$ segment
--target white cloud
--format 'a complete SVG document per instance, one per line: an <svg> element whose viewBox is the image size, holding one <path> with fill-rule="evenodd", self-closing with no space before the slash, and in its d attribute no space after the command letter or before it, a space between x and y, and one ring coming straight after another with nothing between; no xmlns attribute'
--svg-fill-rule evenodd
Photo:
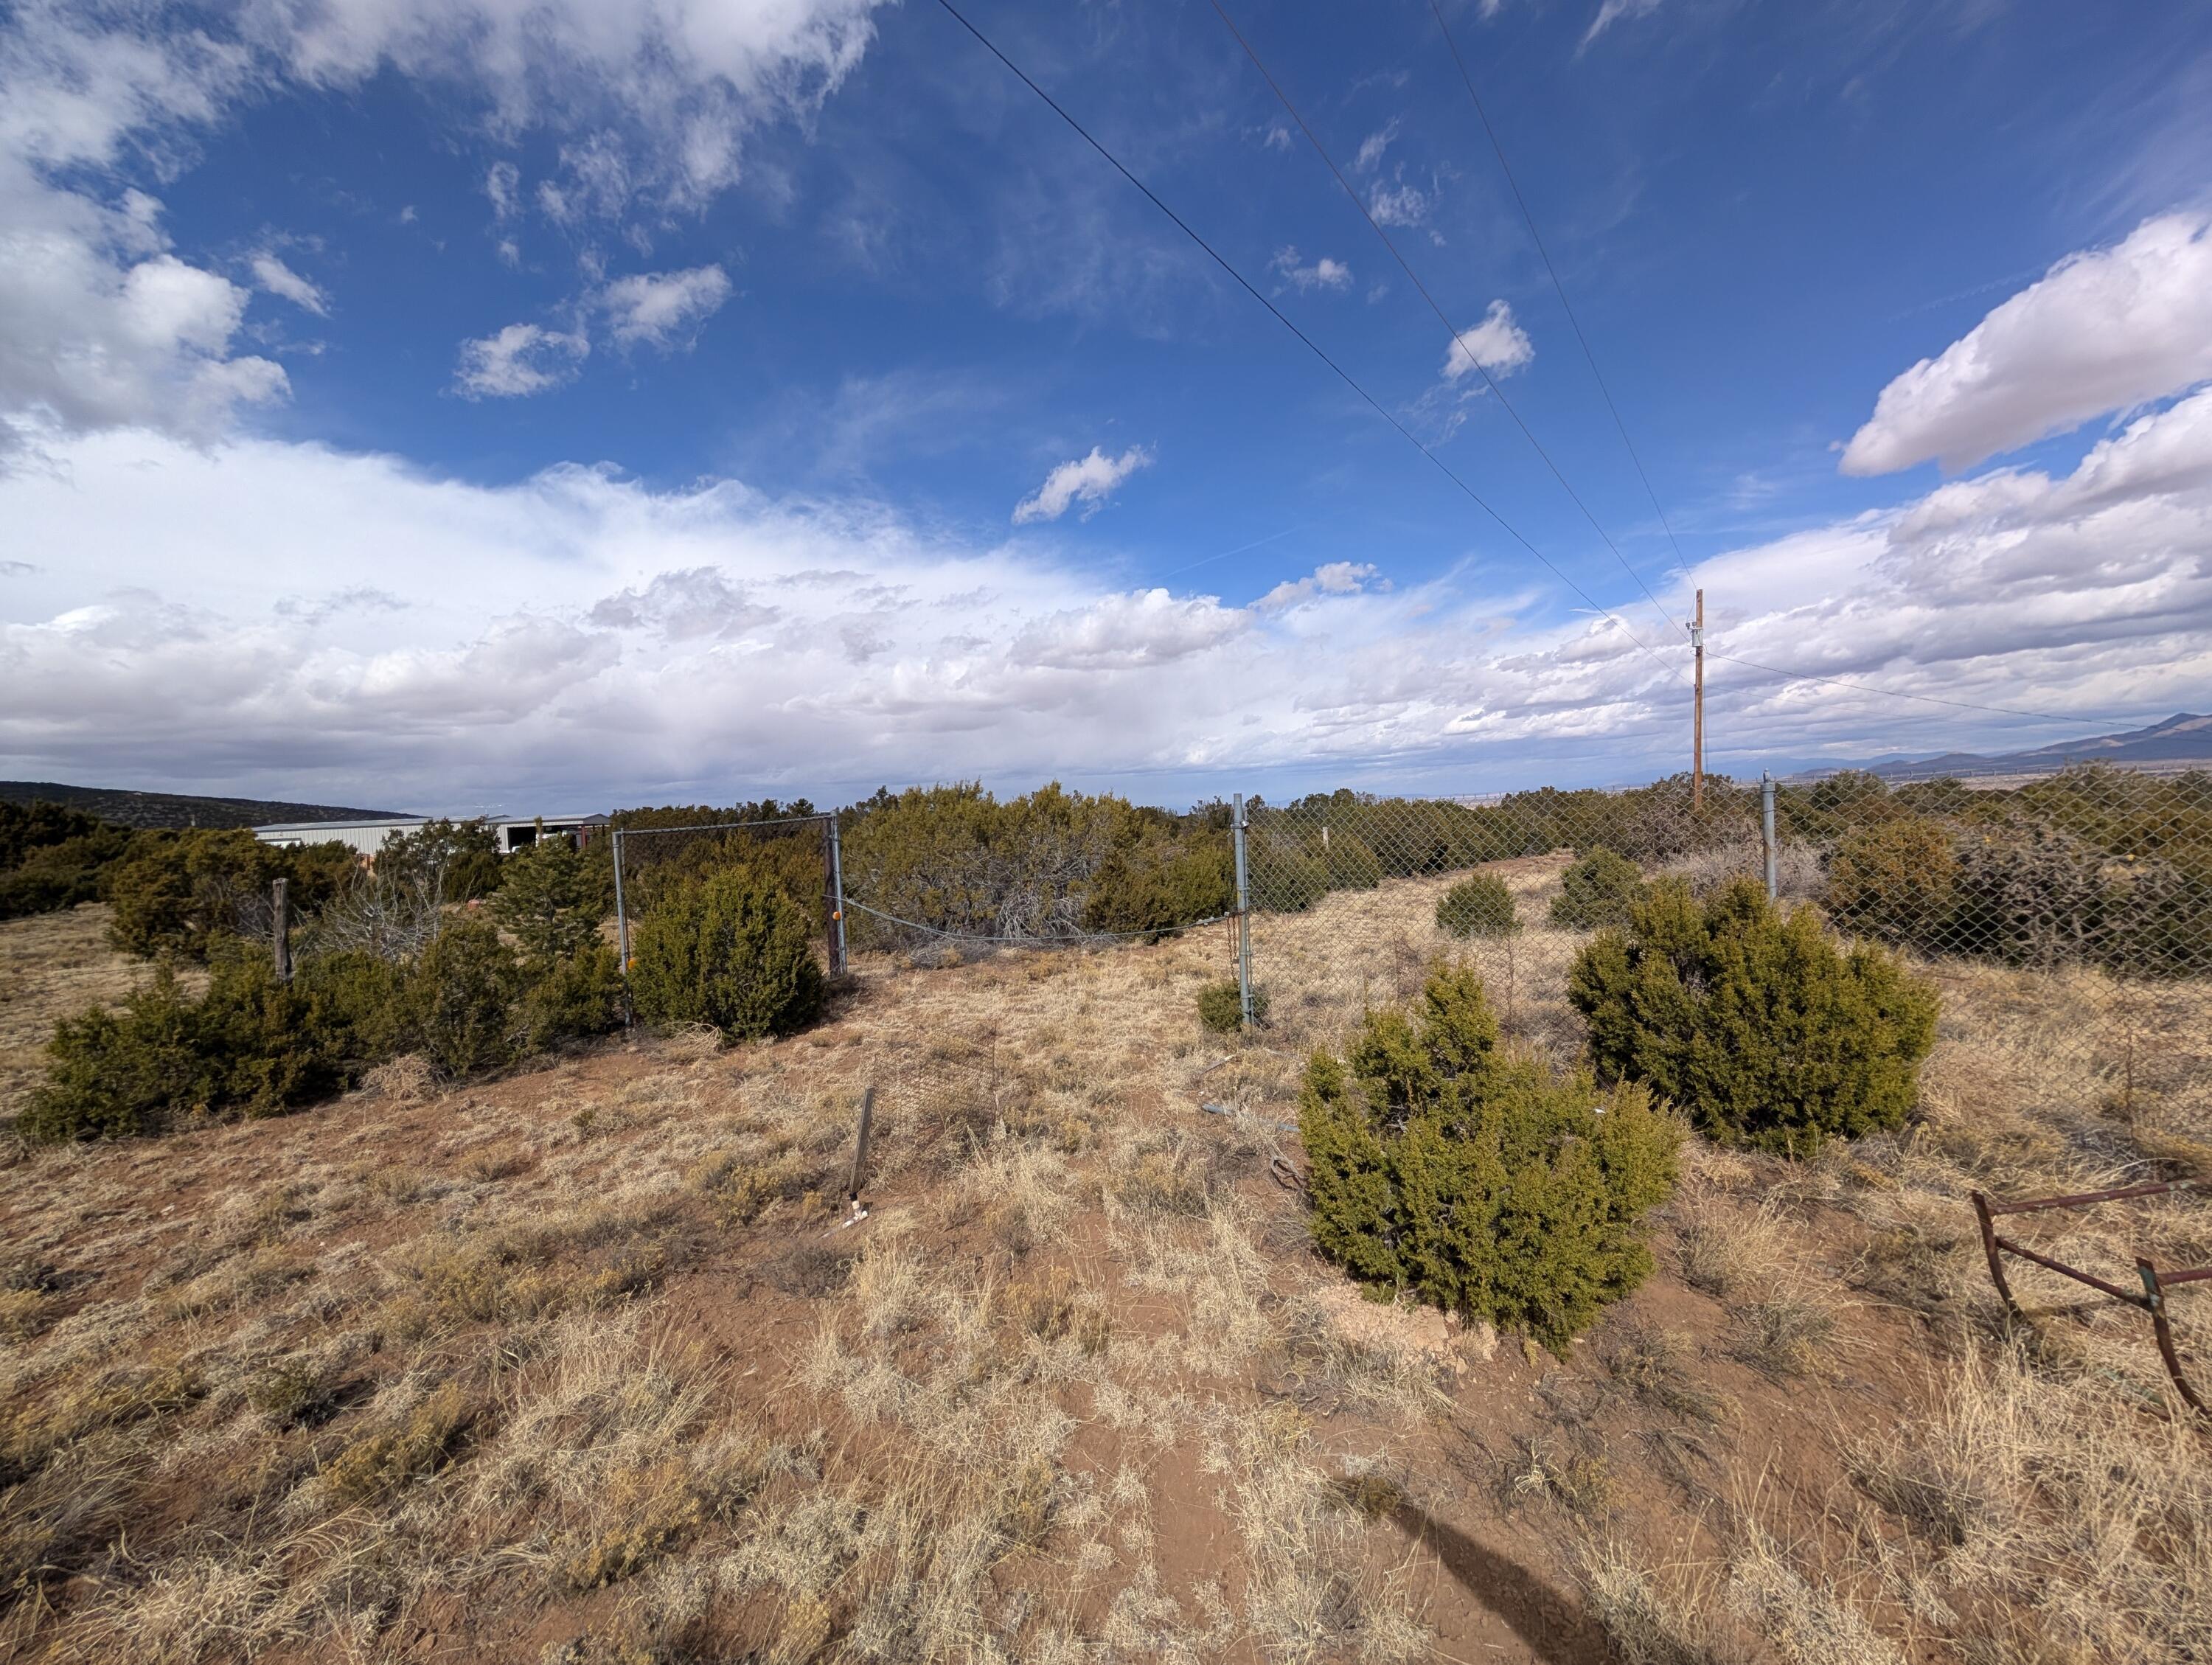
<svg viewBox="0 0 2212 1665"><path fill-rule="evenodd" d="M1441 373L1447 382L1456 382L1479 368L1495 377L1509 374L1532 363L1534 355L1532 340L1516 321L1509 303L1501 298L1492 301L1481 323L1449 343Z"/></svg>
<svg viewBox="0 0 2212 1665"><path fill-rule="evenodd" d="M1279 120L1269 125L1262 142L1266 148L1288 152L1295 143L1290 128Z"/></svg>
<svg viewBox="0 0 2212 1665"><path fill-rule="evenodd" d="M1377 190L1368 203L1369 210L1377 222L1385 226L1417 226L1425 219L1432 206L1432 197L1413 185L1402 183Z"/></svg>
<svg viewBox="0 0 2212 1665"><path fill-rule="evenodd" d="M882 0L783 0L738 5L722 0L660 0L650 6L611 6L594 0L251 0L240 21L240 37L285 76L311 86L355 87L387 66L419 79L459 82L483 97L495 124L512 131L535 125L591 133L590 144L618 150L629 181L662 202L698 204L739 178L744 137L763 121L811 112L855 68L873 37L872 13Z"/></svg>
<svg viewBox="0 0 2212 1665"><path fill-rule="evenodd" d="M1140 446L1129 447L1118 458L1109 458L1096 446L1086 457L1060 464L1051 471L1036 493L1018 503L1012 519L1016 525L1060 519L1074 502L1083 504L1082 519L1095 514L1121 482L1155 460L1149 448Z"/></svg>
<svg viewBox="0 0 2212 1665"><path fill-rule="evenodd" d="M283 397L285 373L270 360L232 351L246 292L170 248L144 198L125 188L118 170L149 154L169 166L246 101L296 88L351 90L382 71L459 88L495 138L538 129L563 137L556 191L563 216L695 210L740 178L746 137L763 124L810 116L858 64L872 39L876 0L659 0L651 6L609 6L601 0L252 0L216 10L21 0L0 32L0 452L72 433L136 423L204 440L224 432L238 406ZM520 171L504 161L488 168L483 187L498 220L521 210ZM256 270L264 286L304 306L313 286Z"/></svg>
<svg viewBox="0 0 2212 1665"><path fill-rule="evenodd" d="M714 264L679 271L629 276L608 283L599 293L599 304L607 314L615 340L624 346L644 341L666 349L693 331L725 303L732 288L721 266Z"/></svg>
<svg viewBox="0 0 2212 1665"><path fill-rule="evenodd" d="M0 586L0 772L243 788L427 808L696 797L734 779L810 793L974 775L1011 785L1141 770L1162 795L1234 789L1256 768L1301 765L1316 784L1413 774L1448 792L1558 775L1592 754L1618 779L1673 770L1686 732L1683 690L1605 620L1552 615L1547 585L1512 572L1502 590L1439 581L1389 590L1355 550L1247 606L1162 588L1125 589L1015 547L952 542L865 499L776 500L727 480L659 493L605 471L568 467L497 488L436 477L392 459L256 440L198 447L137 430L58 441L58 466L0 478L0 521L23 548L70 550ZM2063 476L1999 470L1873 515L1717 556L1678 580L1709 589L1708 738L1715 757L1942 750L1977 720L1768 676L1723 654L1947 697L2062 711L2166 713L2198 704L2212 669L2212 392L2135 422Z"/></svg>
<svg viewBox="0 0 2212 1665"><path fill-rule="evenodd" d="M324 290L291 269L275 254L264 252L253 257L250 264L258 284L264 290L319 316L328 316L328 301Z"/></svg>
<svg viewBox="0 0 2212 1665"><path fill-rule="evenodd" d="M1580 41L1580 47L1584 50L1616 22L1647 15L1657 9L1662 0L1602 0L1602 3Z"/></svg>
<svg viewBox="0 0 2212 1665"><path fill-rule="evenodd" d="M1368 136L1362 143L1355 156L1353 165L1355 168L1363 171L1370 171L1379 166L1389 144L1395 141L1401 125L1400 119L1393 118L1384 127Z"/></svg>
<svg viewBox="0 0 2212 1665"><path fill-rule="evenodd" d="M1348 264L1324 255L1310 264L1302 264L1295 246L1285 246L1274 256L1270 267L1300 291L1309 292L1317 289L1340 292L1349 288L1353 277Z"/></svg>
<svg viewBox="0 0 2212 1665"><path fill-rule="evenodd" d="M492 162L488 170L484 184L485 194L491 205L495 221L504 221L511 218L520 210L520 172L515 164L504 159Z"/></svg>
<svg viewBox="0 0 2212 1665"><path fill-rule="evenodd" d="M569 380L589 350L588 340L580 333L553 331L534 324L517 322L484 337L463 343L456 373L456 389L469 398L526 396L548 391Z"/></svg>
<svg viewBox="0 0 2212 1665"><path fill-rule="evenodd" d="M249 297L246 289L171 254L158 223L159 204L133 191L110 204L46 188L22 167L0 154L0 458L49 431L138 423L201 441L224 428L235 405L280 399L289 389L283 369L266 358L231 354Z"/></svg>
<svg viewBox="0 0 2212 1665"><path fill-rule="evenodd" d="M1342 596L1360 593L1377 574L1378 568L1372 564L1340 561L1322 564L1308 576L1279 583L1253 604L1254 611L1264 614L1281 613L1319 597Z"/></svg>
<svg viewBox="0 0 2212 1665"><path fill-rule="evenodd" d="M1849 475L1878 475L1933 459L1953 470L2075 427L2102 413L2153 400L2212 377L2212 216L2172 214L2147 221L2117 246L2074 255L1997 307L1936 359L1922 361L1882 389L1873 414L1845 447L1841 467Z"/></svg>

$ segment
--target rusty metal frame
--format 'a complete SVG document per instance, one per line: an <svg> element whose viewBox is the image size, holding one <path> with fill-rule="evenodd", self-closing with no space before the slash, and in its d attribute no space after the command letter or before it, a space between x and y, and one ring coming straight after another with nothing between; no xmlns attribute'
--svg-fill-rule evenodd
<svg viewBox="0 0 2212 1665"><path fill-rule="evenodd" d="M2012 1254L2148 1313L2163 1365L2184 1401L2200 1416L2212 1421L2212 1407L2192 1387L2181 1364L2167 1312L2167 1291L2174 1286L2212 1280L2212 1267L2161 1272L2147 1258L2138 1255L2135 1262L2142 1292L2130 1291L2044 1255L1996 1232L1994 1221L2000 1217L2202 1190L2203 1182L2182 1178L2063 1196L2007 1201L1992 1200L1978 1190L1971 1193L1990 1276L2010 1317L2030 1322L2014 1295L2003 1267L2002 1255Z"/></svg>

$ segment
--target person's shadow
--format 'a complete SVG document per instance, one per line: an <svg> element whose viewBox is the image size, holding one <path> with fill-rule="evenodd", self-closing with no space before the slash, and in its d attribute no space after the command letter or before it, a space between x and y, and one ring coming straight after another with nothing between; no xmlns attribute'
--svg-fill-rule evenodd
<svg viewBox="0 0 2212 1665"><path fill-rule="evenodd" d="M1498 1615L1545 1665L1620 1665L1620 1656L1604 1631L1577 1601L1516 1561L1483 1546L1457 1528L1437 1521L1408 1500L1400 1500L1389 1516L1407 1534L1431 1547L1451 1577L1489 1610Z"/></svg>

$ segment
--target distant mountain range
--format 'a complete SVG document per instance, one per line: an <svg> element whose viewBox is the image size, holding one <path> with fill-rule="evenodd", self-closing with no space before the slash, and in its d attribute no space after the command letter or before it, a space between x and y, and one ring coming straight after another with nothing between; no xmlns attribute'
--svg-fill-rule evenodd
<svg viewBox="0 0 2212 1665"><path fill-rule="evenodd" d="M242 828L274 823L328 820L405 818L403 812L286 802L185 795L106 788L84 787L54 782L0 781L0 801L26 804L40 800L60 804L131 828Z"/></svg>
<svg viewBox="0 0 2212 1665"><path fill-rule="evenodd" d="M1955 752L1919 759L1892 757L1865 764L1844 765L1826 764L1804 769L1793 778L1810 781L1857 768L1889 779L2038 775L2051 774L2078 763L2096 763L2160 772L2179 772L2193 768L2212 768L2212 715L2181 714L2139 730L2059 742L2028 750L1991 755Z"/></svg>

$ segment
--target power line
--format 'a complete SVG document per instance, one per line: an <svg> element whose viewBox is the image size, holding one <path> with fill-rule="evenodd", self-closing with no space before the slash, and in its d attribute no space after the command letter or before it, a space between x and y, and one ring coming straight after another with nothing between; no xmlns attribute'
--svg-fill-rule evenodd
<svg viewBox="0 0 2212 1665"><path fill-rule="evenodd" d="M1430 0L1430 9L1504 176L1632 464L1680 563L1688 564L1682 550L1545 243L1438 0ZM1791 679L1820 683L1872 695L2051 722L2066 722L2082 718L2113 721L2127 720L2083 713L2063 719L2053 714L1914 694L1774 667L1713 650L1713 656Z"/></svg>
<svg viewBox="0 0 2212 1665"><path fill-rule="evenodd" d="M1686 565L1686 560L1650 481L1562 283L1504 153L1437 0L1430 0L1431 9L1527 227L1632 463L1680 564Z"/></svg>
<svg viewBox="0 0 2212 1665"><path fill-rule="evenodd" d="M1680 628L1611 538L1458 330L1331 155L1219 0L1210 0L1213 9L1373 231L1447 331L1454 347L1462 351L1500 404L1618 562L1672 628Z"/></svg>
<svg viewBox="0 0 2212 1665"><path fill-rule="evenodd" d="M1620 629L1634 645L1680 682L1682 673L1662 659L1616 615L1601 605L1513 526L1248 279L948 0L938 0L945 11L1237 283L1510 536L1583 601Z"/></svg>

